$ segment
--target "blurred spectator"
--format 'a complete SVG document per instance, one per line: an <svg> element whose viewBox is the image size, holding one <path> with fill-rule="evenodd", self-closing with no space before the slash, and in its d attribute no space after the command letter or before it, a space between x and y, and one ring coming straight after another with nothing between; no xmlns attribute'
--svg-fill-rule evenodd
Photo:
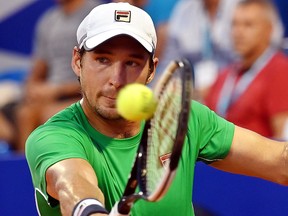
<svg viewBox="0 0 288 216"><path fill-rule="evenodd" d="M255 131L267 137L273 137L279 139L283 139L285 123L288 119L288 93L287 89L288 75L288 58L282 52L280 46L282 41L283 29L277 12L272 2L265 0L243 0L236 8L234 15L232 27L232 35L235 48L241 59L225 69L219 76L215 83L210 90L205 103L212 109L230 121L238 125Z"/></svg>
<svg viewBox="0 0 288 216"><path fill-rule="evenodd" d="M144 10L150 15L153 21L156 28L157 36L157 46L155 54L160 60L161 62L163 51L165 49L167 41L167 37L169 20L172 12L176 4L179 0L165 0L165 2L162 1L164 0L147 0L147 4L144 6Z"/></svg>
<svg viewBox="0 0 288 216"><path fill-rule="evenodd" d="M3 146L7 151L7 153L14 149L16 143L15 135L17 132L15 129L15 117L14 113L17 103L21 97L23 88L22 86L24 81L27 74L25 70L17 69L9 69L11 70L1 71L0 76L0 91L1 95L0 100L0 129L1 127L0 134L0 154L6 152L3 152Z"/></svg>
<svg viewBox="0 0 288 216"><path fill-rule="evenodd" d="M57 4L54 8L47 11L43 16L37 26L33 64L32 70L27 79L23 100L17 108L18 141L17 142L16 150L20 152L24 150L26 138L38 125L44 122L55 113L74 102L80 98L80 93L79 84L75 75L71 69L71 50L77 43L75 35L77 28L81 21L91 9L101 2L88 0L56 0Z"/></svg>
<svg viewBox="0 0 288 216"><path fill-rule="evenodd" d="M163 70L168 64L170 60L186 57L193 65L194 63L196 87L200 92L204 94L206 89L214 80L217 74L218 69L230 62L233 58L233 50L231 46L231 41L229 36L232 11L239 0L182 0L177 3L171 16L169 22L168 37L163 55L163 59L159 61L159 65L158 72Z"/></svg>
<svg viewBox="0 0 288 216"><path fill-rule="evenodd" d="M3 113L0 112L0 123L1 127L0 134L0 140L3 140L7 142L12 142L13 136L13 128L11 124L6 118Z"/></svg>

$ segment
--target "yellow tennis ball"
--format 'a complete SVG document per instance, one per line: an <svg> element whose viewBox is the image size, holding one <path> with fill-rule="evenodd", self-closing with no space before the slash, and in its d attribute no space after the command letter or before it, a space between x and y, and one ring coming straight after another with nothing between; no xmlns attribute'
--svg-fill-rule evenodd
<svg viewBox="0 0 288 216"><path fill-rule="evenodd" d="M155 98L152 90L148 87L142 84L136 83L132 83L134 84L129 84L122 88L119 93L117 97L117 102L116 104L118 112L125 119L133 121L146 120L152 117L155 110L157 106L157 102Z"/></svg>

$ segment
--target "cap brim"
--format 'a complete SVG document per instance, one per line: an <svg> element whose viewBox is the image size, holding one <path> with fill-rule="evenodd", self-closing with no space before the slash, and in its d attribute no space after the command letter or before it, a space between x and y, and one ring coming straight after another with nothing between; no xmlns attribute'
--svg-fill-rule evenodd
<svg viewBox="0 0 288 216"><path fill-rule="evenodd" d="M152 53L154 49L152 45L144 39L133 32L130 32L125 29L126 30L120 29L115 29L113 30L107 31L97 34L96 35L92 37L87 39L84 43L84 49L88 51L93 49L97 46L109 39L116 36L121 35L127 35L132 37L136 40L150 53Z"/></svg>

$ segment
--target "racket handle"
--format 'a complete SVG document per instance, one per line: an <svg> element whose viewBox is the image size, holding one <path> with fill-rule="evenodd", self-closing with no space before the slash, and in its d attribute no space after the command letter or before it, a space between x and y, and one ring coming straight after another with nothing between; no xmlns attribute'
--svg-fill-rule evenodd
<svg viewBox="0 0 288 216"><path fill-rule="evenodd" d="M131 214L120 214L118 211L118 203L120 202L116 202L112 209L111 208L111 213L110 211L109 216L128 216Z"/></svg>

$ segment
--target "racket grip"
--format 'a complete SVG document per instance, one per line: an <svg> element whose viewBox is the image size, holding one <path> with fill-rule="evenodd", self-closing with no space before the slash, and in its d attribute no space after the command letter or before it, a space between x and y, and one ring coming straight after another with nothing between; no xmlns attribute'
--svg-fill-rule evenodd
<svg viewBox="0 0 288 216"><path fill-rule="evenodd" d="M120 202L116 202L112 209L111 210L109 214L109 216L128 216L131 214L120 214L118 211L118 203Z"/></svg>

